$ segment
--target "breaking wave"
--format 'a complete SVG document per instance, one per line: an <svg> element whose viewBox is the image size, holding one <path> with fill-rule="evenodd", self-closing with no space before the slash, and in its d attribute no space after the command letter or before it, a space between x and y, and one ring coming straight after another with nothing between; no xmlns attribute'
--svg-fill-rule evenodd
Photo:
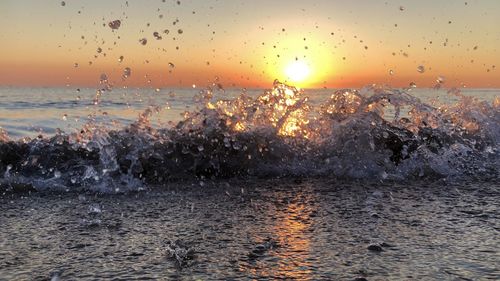
<svg viewBox="0 0 500 281"><path fill-rule="evenodd" d="M215 99L213 94L222 89L215 85L204 90L196 96L197 108L184 114L184 120L169 128L157 128L150 123L150 117L157 108L150 107L140 115L137 121L121 129L111 129L96 121L87 123L78 133L66 134L60 130L55 136L30 139L12 140L0 128L0 185L4 190L29 189L93 190L103 192L130 191L179 180L195 180L201 184L208 180L237 177L249 178L290 177L329 177L340 180L407 181L432 179L461 180L498 180L500 163L500 101L498 97L491 103L464 96L457 91L449 91L460 99L453 105L432 106L421 101L405 90L371 86L360 90L336 90L324 103L309 102L306 91L275 81L272 88L255 97L243 93L234 99Z"/></svg>

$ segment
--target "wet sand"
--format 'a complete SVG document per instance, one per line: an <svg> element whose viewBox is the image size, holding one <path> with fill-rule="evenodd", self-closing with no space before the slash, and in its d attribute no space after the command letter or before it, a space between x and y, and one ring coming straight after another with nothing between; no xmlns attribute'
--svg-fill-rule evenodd
<svg viewBox="0 0 500 281"><path fill-rule="evenodd" d="M54 193L6 194L0 196L0 280L104 280L211 280L286 279L309 280L384 280L494 280L500 278L498 249L500 224L498 183L471 183L456 185L413 183L409 187L398 184L340 183L332 180L311 179L307 180L253 180L207 183L202 187L197 183L179 183L149 191L128 194Z"/></svg>

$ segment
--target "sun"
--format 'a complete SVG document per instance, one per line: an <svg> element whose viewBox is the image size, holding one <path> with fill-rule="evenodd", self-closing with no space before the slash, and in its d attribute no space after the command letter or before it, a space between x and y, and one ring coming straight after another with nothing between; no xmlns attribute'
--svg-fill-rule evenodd
<svg viewBox="0 0 500 281"><path fill-rule="evenodd" d="M306 62L299 60L295 60L287 65L285 69L285 73L288 81L297 83L304 82L309 76L311 72L310 68Z"/></svg>

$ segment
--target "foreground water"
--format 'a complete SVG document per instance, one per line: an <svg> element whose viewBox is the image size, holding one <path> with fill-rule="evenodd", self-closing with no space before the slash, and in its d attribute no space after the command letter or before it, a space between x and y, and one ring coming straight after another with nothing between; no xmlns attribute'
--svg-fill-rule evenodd
<svg viewBox="0 0 500 281"><path fill-rule="evenodd" d="M221 181L202 187L186 183L180 183L147 192L118 195L100 195L88 193L43 193L29 196L11 195L0 198L1 227L0 232L0 280L85 280L108 279L119 280L273 280L277 279L316 280L354 280L359 277L368 280L498 280L500 273L498 266L499 197L498 182L449 185L441 183L414 183L410 185L346 183L321 179L297 180L274 180Z"/></svg>

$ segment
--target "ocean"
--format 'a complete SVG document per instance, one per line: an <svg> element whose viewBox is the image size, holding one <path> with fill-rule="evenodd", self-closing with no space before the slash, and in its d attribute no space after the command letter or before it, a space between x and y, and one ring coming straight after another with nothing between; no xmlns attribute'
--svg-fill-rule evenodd
<svg viewBox="0 0 500 281"><path fill-rule="evenodd" d="M376 85L359 89L298 89L276 81L267 89L224 89L221 84L183 89L110 88L105 82L97 89L0 87L0 280L91 280L108 278L118 280L277 280L494 280L500 278L498 263L500 135L500 89L395 89Z"/></svg>

